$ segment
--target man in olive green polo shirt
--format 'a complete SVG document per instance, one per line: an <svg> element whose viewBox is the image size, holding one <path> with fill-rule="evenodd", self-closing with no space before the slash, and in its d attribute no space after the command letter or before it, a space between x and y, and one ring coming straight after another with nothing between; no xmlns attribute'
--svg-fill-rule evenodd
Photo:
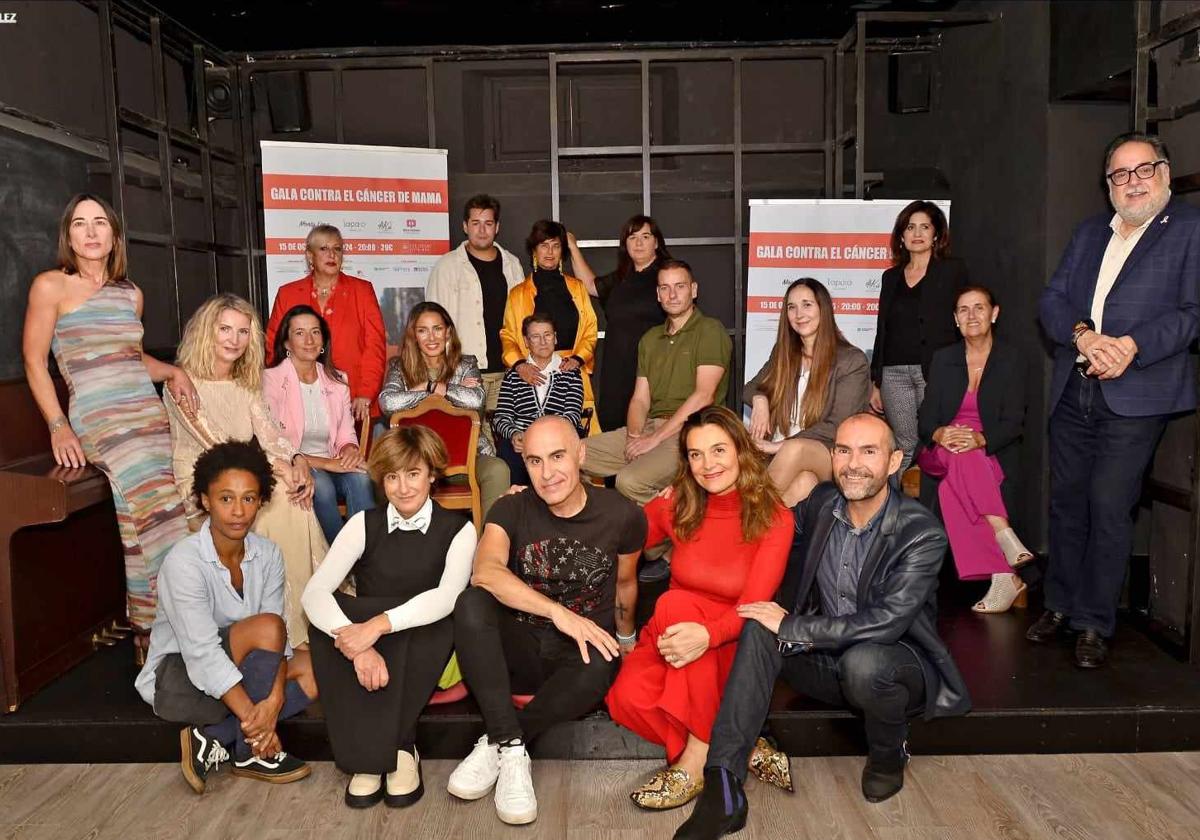
<svg viewBox="0 0 1200 840"><path fill-rule="evenodd" d="M702 408L726 400L732 343L721 321L704 315L694 303L699 290L689 265L680 259L662 262L657 277L657 299L668 317L664 325L648 330L638 344L638 368L634 394L627 410L627 426L587 439L583 472L598 477L616 476L616 489L627 497L644 505L673 480L679 465L678 433L688 415Z"/></svg>

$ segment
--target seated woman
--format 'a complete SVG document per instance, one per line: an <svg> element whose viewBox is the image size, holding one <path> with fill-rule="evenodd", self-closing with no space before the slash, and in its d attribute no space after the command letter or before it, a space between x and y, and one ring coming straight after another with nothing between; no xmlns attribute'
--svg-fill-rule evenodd
<svg viewBox="0 0 1200 840"><path fill-rule="evenodd" d="M423 788L415 739L417 721L450 657L453 640L452 612L457 598L468 584L477 537L473 525L461 514L444 509L430 498L430 487L448 461L445 446L436 433L421 426L392 428L374 442L368 463L371 475L389 501L386 508L358 514L349 520L304 591L302 602L315 631L311 635L313 665L322 688L325 717L337 767L352 775L344 796L348 807L366 808L383 799L391 807L406 807L421 799ZM351 573L357 588L354 596L335 591Z"/></svg>
<svg viewBox="0 0 1200 840"><path fill-rule="evenodd" d="M276 723L300 712L318 695L308 653L288 647L284 621L285 572L279 549L274 543L250 531L258 512L271 498L277 484L266 456L256 444L226 441L203 453L194 464L193 501L209 515L198 531L176 543L166 557L157 578L159 608L151 632L147 660L134 685L158 717L187 725L180 733L181 769L195 793L204 793L208 775L233 754L233 774L275 783L293 782L309 775L310 766L283 751Z"/></svg>
<svg viewBox="0 0 1200 840"><path fill-rule="evenodd" d="M442 395L453 405L483 413L485 391L475 356L463 354L452 320L441 304L426 301L416 305L410 312L399 354L391 360L378 402L385 416L414 407L431 394ZM497 457L489 437L481 431L476 456L476 474L480 490L481 514L485 518L492 505L510 486L509 470L504 461Z"/></svg>
<svg viewBox="0 0 1200 840"><path fill-rule="evenodd" d="M344 523L338 504L339 495L345 500L347 517L375 507L373 491L359 447L351 405L350 391L343 374L334 367L330 332L326 321L307 305L298 305L291 308L280 320L272 352L275 364L263 372L263 394L274 418L293 447L302 452L312 467L314 483L313 508L327 541L332 542Z"/></svg>
<svg viewBox="0 0 1200 840"><path fill-rule="evenodd" d="M1025 392L1028 371L1016 347L994 336L993 326L1001 313L991 292L983 286L967 286L958 292L954 312L955 322L963 337L962 343L944 347L933 355L927 387L918 414L919 447L916 461L923 474L938 479L938 501L960 579L992 579L987 594L971 608L979 613L999 613L1025 603L1026 586L1013 570L1035 559L1009 525L1008 510L1015 500L1026 404Z"/></svg>
<svg viewBox="0 0 1200 840"><path fill-rule="evenodd" d="M628 653L606 700L613 720L652 742L665 745L668 765L630 795L636 806L658 810L680 807L700 792L709 739L743 623L735 608L740 604L772 599L781 583L793 537L793 519L767 477L762 459L738 417L724 406L709 406L690 416L680 432L681 459L687 464L675 481L669 498L657 497L644 507L649 526L645 545L655 545L668 538L674 543L670 589L657 600L653 616L642 630L633 651Z"/></svg>
<svg viewBox="0 0 1200 840"><path fill-rule="evenodd" d="M283 556L287 581L285 609L289 643L294 647L307 644L307 625L298 599L314 568L324 556L328 546L312 509L313 483L309 464L275 424L262 394L264 340L258 315L249 303L236 295L225 293L213 297L200 306L188 323L178 350L178 365L191 376L200 398L200 407L190 415L182 412L168 390L163 396L170 424L175 482L188 507L189 528L198 529L206 512L192 504L194 463L202 452L226 441L256 439L271 461L275 476L286 490L269 496L254 523L255 532L277 544Z"/></svg>
<svg viewBox="0 0 1200 840"><path fill-rule="evenodd" d="M562 370L563 359L554 351L557 342L555 326L551 316L542 312L536 312L523 320L521 328L529 353L526 359L528 365L543 377L543 384L529 384L520 375L521 367L512 367L504 374L492 423L498 454L508 464L512 483L528 487L530 480L522 458L524 431L538 418L547 414L564 416L575 426L580 426L583 396L583 385L578 369Z"/></svg>
<svg viewBox="0 0 1200 840"><path fill-rule="evenodd" d="M598 336L598 322L586 287L582 281L562 272L562 256L567 247L568 235L565 226L555 221L542 219L534 224L525 244L533 263L532 273L509 292L501 335L504 365L514 369L529 386L545 385L545 376L528 361L529 351L521 327L525 318L536 311L545 313L551 317L556 328L556 350L561 357L561 371L580 371L583 384L583 408L595 408L590 378ZM592 423L592 434L599 433L599 423Z"/></svg>
<svg viewBox="0 0 1200 840"><path fill-rule="evenodd" d="M773 456L768 472L785 505L791 508L808 496L814 486L831 478L830 448L836 428L846 418L863 410L870 396L870 367L865 354L846 340L835 323L831 298L825 286L811 277L794 280L784 295L785 310L779 321L777 340L766 364L744 388L745 399L751 407L750 434L760 450Z"/></svg>

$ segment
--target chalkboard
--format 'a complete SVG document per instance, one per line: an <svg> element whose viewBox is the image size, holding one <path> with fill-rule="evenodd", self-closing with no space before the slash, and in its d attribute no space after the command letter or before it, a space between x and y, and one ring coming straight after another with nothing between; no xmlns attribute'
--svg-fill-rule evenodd
<svg viewBox="0 0 1200 840"><path fill-rule="evenodd" d="M72 195L88 189L87 156L7 129L0 128L0 203L4 216L0 229L0 380L23 376L21 337L28 290L34 275L56 265L58 223L64 207Z"/></svg>

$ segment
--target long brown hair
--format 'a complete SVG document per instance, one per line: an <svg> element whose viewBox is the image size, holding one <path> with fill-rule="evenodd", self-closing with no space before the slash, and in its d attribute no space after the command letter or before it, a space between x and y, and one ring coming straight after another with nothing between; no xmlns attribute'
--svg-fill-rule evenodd
<svg viewBox="0 0 1200 840"><path fill-rule="evenodd" d="M925 200L915 200L904 207L898 215L890 237L890 244L894 266L905 266L909 261L909 254L903 243L903 234L913 215L919 212L924 213L930 218L934 231L934 239L931 255L932 259L942 259L950 256L950 235L948 222L943 212L935 203Z"/></svg>
<svg viewBox="0 0 1200 840"><path fill-rule="evenodd" d="M112 249L109 254L105 271L106 284L125 280L127 276L127 256L126 245L121 222L114 209L105 199L90 193L79 193L72 197L66 206L60 220L57 253L58 262L62 271L67 274L79 274L77 256L71 247L70 236L71 223L78 205L84 201L93 201L100 205L106 216L112 233Z"/></svg>
<svg viewBox="0 0 1200 840"><path fill-rule="evenodd" d="M768 475L766 461L753 442L739 417L725 406L711 405L691 414L685 421L679 433L679 444L681 465L673 484L674 496L674 530L680 539L687 540L694 536L706 514L708 494L694 479L687 455L687 439L690 432L700 427L710 425L718 427L730 437L737 451L739 474L734 487L741 497L741 528L744 541L750 543L762 537L771 526L782 501Z"/></svg>
<svg viewBox="0 0 1200 840"><path fill-rule="evenodd" d="M800 278L790 284L785 293L777 333L777 338L769 359L767 373L761 386L769 401L771 429L786 436L790 432L792 417L796 407L798 380L801 374L804 356L802 339L790 326L787 311L788 299L795 288L806 287L813 293L819 309L820 319L815 337L808 381L800 406L799 416L802 427L807 428L817 423L824 414L839 348L851 346L836 325L831 297L826 287L815 278Z"/></svg>
<svg viewBox="0 0 1200 840"><path fill-rule="evenodd" d="M439 303L426 301L418 304L411 309L405 329L399 355L401 371L409 388L413 388L419 383L428 381L429 373L424 356L421 351L416 336L416 322L421 315L430 312L437 314L442 320L446 328L444 362L437 381L448 383L457 369L462 357L461 344L451 316Z"/></svg>

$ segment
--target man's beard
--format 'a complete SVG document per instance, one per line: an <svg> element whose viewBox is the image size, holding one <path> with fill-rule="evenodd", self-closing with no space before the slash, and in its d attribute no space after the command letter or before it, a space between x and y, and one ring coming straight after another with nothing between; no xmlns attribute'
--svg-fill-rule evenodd
<svg viewBox="0 0 1200 840"><path fill-rule="evenodd" d="M1160 200L1139 211L1127 210L1122 208L1113 200L1113 204L1117 213L1125 224L1134 228L1139 227L1157 215L1165 208L1171 197L1171 191L1167 189Z"/></svg>
<svg viewBox="0 0 1200 840"><path fill-rule="evenodd" d="M887 480L886 476L881 478L871 473L861 472L856 473L849 477L867 479L866 483L859 485L847 492L846 481L846 471L837 475L837 486L847 500L852 501L858 501L873 497L879 493L885 485Z"/></svg>

